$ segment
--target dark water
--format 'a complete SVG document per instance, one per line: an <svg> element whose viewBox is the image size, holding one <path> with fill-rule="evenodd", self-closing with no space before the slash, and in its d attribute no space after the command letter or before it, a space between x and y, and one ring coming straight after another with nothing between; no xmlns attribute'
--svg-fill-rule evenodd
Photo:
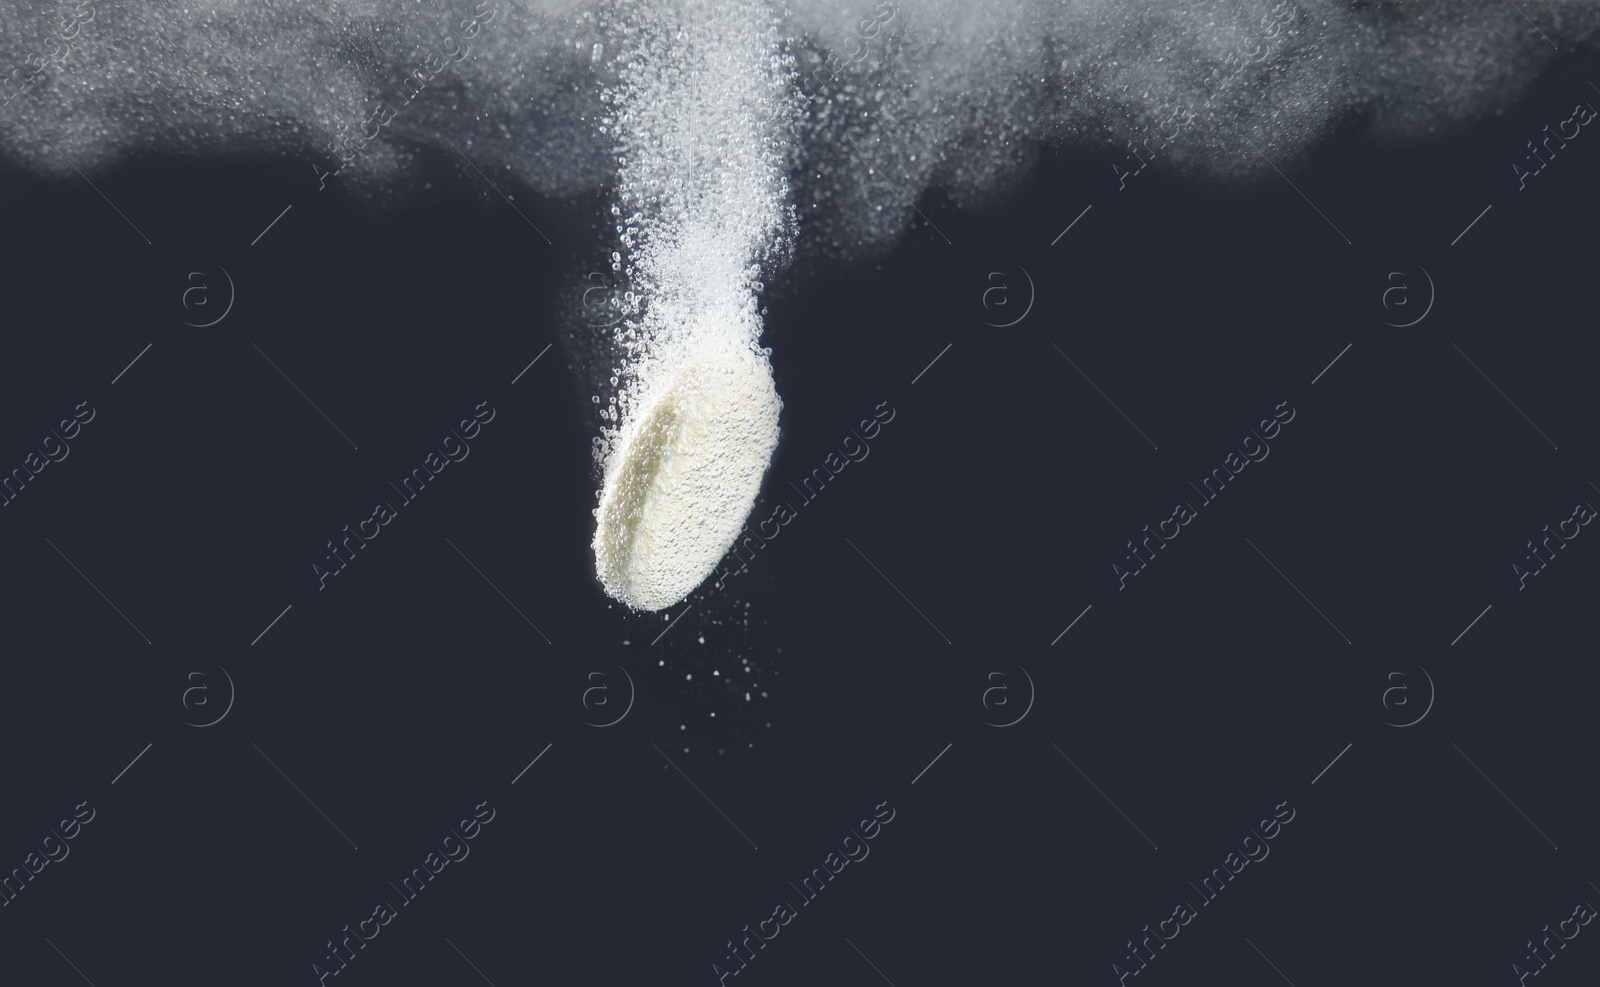
<svg viewBox="0 0 1600 987"><path fill-rule="evenodd" d="M1600 895L1590 756L1600 681L1600 555L1573 506L1600 502L1590 298L1600 150L1585 129L1518 191L1524 143L1595 95L1588 61L1568 63L1490 125L1428 145L1382 149L1336 135L1284 180L1230 193L1179 183L1154 166L1119 187L1111 160L1046 160L1015 198L984 215L955 213L936 193L918 203L928 222L881 262L846 271L798 264L771 280L768 323L785 430L755 521L786 501L794 513L741 573L665 615L622 616L591 575L592 427L582 349L563 340L597 244L594 202L552 203L505 184L526 219L467 168L440 159L412 207L376 215L284 165L141 163L50 186L12 174L0 218L8 302L0 466L17 469L77 412L66 460L43 467L1 511L6 653L4 866L67 844L0 912L0 983L93 983L312 984L333 940L387 902L397 913L331 983L403 984L593 980L712 984L735 938L787 903L797 914L747 964L741 983L1111 984L1135 940L1186 903L1198 914L1147 962L1142 984L1324 982L1508 983L1536 937ZM1548 960L1548 983L1591 983L1598 962L1590 926ZM394 516L330 578L329 547L383 504ZM829 458L885 404L893 410L858 463ZM410 904L392 884L466 844ZM1526 579L1544 527L1576 534ZM829 861L842 870L806 905L796 884ZM435 452L439 472L407 501L396 488ZM1240 871L1208 905L1197 886L1228 860ZM44 838L87 800L72 840ZM494 814L469 842L460 822Z"/></svg>

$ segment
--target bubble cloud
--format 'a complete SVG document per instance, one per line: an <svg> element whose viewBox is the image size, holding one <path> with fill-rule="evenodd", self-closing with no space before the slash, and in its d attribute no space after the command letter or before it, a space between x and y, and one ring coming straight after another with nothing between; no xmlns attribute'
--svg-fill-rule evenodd
<svg viewBox="0 0 1600 987"><path fill-rule="evenodd" d="M597 574L608 593L640 610L669 606L694 589L729 546L754 501L778 437L779 400L761 338L761 285L792 260L856 264L918 228L917 199L937 186L959 206L1001 194L1048 147L1067 153L1107 151L1159 134L1162 166L1201 181L1251 181L1293 162L1335 125L1357 125L1378 140L1436 135L1504 107L1561 53L1592 45L1600 20L1597 0L1404 2L1400 0L1199 0L1181 5L1115 0L920 0L731 0L450 0L437 4L336 0L321 3L5 0L0 21L0 153L31 170L66 179L75 165L92 175L135 153L284 159L377 204L403 200L432 162L462 152L480 169L557 200L603 191L611 204L610 267L628 287L615 323L570 330L603 334L591 374L599 416L594 462L603 482L594 541Z"/></svg>

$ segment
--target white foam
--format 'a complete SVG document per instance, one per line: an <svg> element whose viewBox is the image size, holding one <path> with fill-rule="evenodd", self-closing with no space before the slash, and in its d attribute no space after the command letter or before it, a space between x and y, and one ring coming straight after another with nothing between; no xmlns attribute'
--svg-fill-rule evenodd
<svg viewBox="0 0 1600 987"><path fill-rule="evenodd" d="M1196 114L1158 167L1277 180L1245 137L1282 165L1340 119L1359 117L1384 136L1419 139L1507 105L1557 54L1591 46L1600 30L1600 1L1570 0L1529 6L1486 0L1414 3L1397 0L1195 0L1173 5L1146 0L803 0L730 6L725 24L692 0L459 0L406 4L359 0L265 3L254 0L210 0L200 8L179 0L0 0L0 72L28 82L24 92L0 96L0 153L25 166L68 179L77 177L47 139L90 174L134 152L287 157L315 185L311 164L327 167L329 138L369 133L381 100L400 110L342 176L348 193L405 196L423 187L416 172L429 160L451 161L465 183L479 181L445 140L464 150L485 175L514 177L540 193L560 197L611 186L616 176L617 132L600 130L599 77L618 65L613 55L672 20L685 32L682 49L733 55L739 30L761 34L777 20L773 46L808 74L834 55L836 76L793 131L788 156L808 245L844 255L893 243L915 219L911 204L932 184L963 202L1005 185L1030 164L1042 144L1123 152L1130 136ZM93 12L57 63L62 25L79 8ZM768 63L749 82L763 98L790 70ZM495 16L467 35L462 25L492 10ZM429 79L420 96L407 97L418 71ZM464 44L463 60L438 67ZM486 203L501 200L480 184Z"/></svg>

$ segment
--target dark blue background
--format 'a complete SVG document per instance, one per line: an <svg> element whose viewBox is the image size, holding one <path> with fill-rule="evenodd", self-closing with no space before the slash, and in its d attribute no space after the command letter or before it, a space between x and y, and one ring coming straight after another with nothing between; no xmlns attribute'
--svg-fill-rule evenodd
<svg viewBox="0 0 1600 987"><path fill-rule="evenodd" d="M495 822L331 984L478 983L546 982L713 984L728 940L769 913L881 801L896 808L893 824L730 983L1113 984L1127 942L1174 908L1281 801L1298 811L1278 839L1133 982L1262 984L1293 983L1510 983L1528 939L1599 895L1592 746L1600 679L1600 539L1580 537L1521 592L1511 572L1529 540L1599 494L1592 298L1600 143L1586 131L1521 193L1509 165L1600 78L1591 60L1568 64L1489 124L1419 145L1376 146L1353 120L1302 162L1277 162L1329 221L1277 174L1250 188L1203 187L1153 166L1119 191L1108 159L1050 155L1002 207L973 215L927 195L918 227L889 257L842 269L810 252L769 280L768 341L785 410L760 517L884 400L896 419L724 592L706 588L666 615L626 616L598 590L591 559L593 384L572 337L584 275L603 257L603 199L551 204L503 183L546 240L458 160L437 160L407 206L380 210L306 178L302 160L203 164L148 157L94 182L154 243L148 244L81 178L51 184L9 173L0 218L6 300L0 468L10 471L82 400L98 411L61 462L0 511L5 657L0 865L13 868L81 800L99 815L0 916L0 984L78 983L52 943L96 983L311 984L328 939L365 916L480 801L497 808ZM310 566L483 400L498 417L324 592ZM1125 591L1111 572L1142 525L1154 525L1284 400L1296 419ZM188 672L235 681L237 706L213 729L184 726ZM215 328L179 303L191 270L235 280L236 306ZM1435 707L1415 728L1385 727L1384 691L1401 670L1421 703L1424 668L1438 688ZM627 671L638 703L610 730L581 701L599 670L622 703ZM1593 927L1551 963L1551 983L1594 983ZM1004 672L1016 706L984 708L990 672ZM1383 309L1392 271L1414 290L1406 308ZM251 346L259 346L360 449L355 449ZM995 730L1025 700L1024 668L1037 693L1024 722ZM1437 289L1429 317L1402 330L1424 301L1424 267Z"/></svg>

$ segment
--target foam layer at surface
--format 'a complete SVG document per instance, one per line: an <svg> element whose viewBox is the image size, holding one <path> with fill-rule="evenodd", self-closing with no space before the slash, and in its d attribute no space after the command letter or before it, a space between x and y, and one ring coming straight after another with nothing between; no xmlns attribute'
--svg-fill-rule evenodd
<svg viewBox="0 0 1600 987"><path fill-rule="evenodd" d="M149 151L197 156L259 154L326 169L329 143L341 137L356 156L340 178L352 194L401 198L421 188L418 171L431 158L473 176L450 145L461 148L483 172L556 197L615 186L619 134L596 125L610 110L600 99L628 68L616 55L671 21L684 49L751 27L766 32L811 93L784 150L806 248L848 257L902 237L916 220L911 204L932 184L948 188L958 201L982 196L1012 180L1044 144L1123 151L1132 134L1182 118L1184 127L1158 165L1204 176L1271 177L1270 166L1248 149L1246 138L1282 166L1341 118L1364 120L1374 135L1421 138L1507 106L1560 51L1592 45L1600 19L1597 0L1402 2L1398 0L1192 0L1181 5L1137 0L919 0L792 0L784 4L731 4L726 23L689 0L631 3L614 0L449 0L429 4L347 0L306 3L215 0L198 6L175 0L0 1L0 73L12 79L0 98L0 155L44 173L76 177L50 141L90 175L127 155ZM790 70L781 60L762 69L783 84Z"/></svg>

